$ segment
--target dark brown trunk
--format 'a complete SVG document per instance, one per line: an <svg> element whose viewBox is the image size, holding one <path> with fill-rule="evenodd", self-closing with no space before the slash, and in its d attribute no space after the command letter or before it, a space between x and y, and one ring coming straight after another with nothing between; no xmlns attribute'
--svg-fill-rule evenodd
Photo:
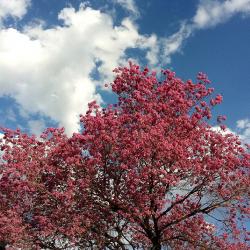
<svg viewBox="0 0 250 250"><path fill-rule="evenodd" d="M154 238L152 241L152 245L151 250L161 250L161 246L160 242L158 238Z"/></svg>
<svg viewBox="0 0 250 250"><path fill-rule="evenodd" d="M161 250L161 245L160 244L156 244L152 246L151 249L152 250Z"/></svg>
<svg viewBox="0 0 250 250"><path fill-rule="evenodd" d="M7 246L6 242L2 241L0 241L0 250L6 250L6 246Z"/></svg>

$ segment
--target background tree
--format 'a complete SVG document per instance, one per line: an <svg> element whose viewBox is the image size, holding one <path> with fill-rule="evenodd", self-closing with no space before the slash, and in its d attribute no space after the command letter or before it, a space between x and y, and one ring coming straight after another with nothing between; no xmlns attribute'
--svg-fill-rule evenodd
<svg viewBox="0 0 250 250"><path fill-rule="evenodd" d="M223 133L224 124L219 132L210 127L207 120L211 119L211 108L222 101L222 95L212 97L213 89L206 86L210 83L204 74L199 73L195 84L190 80L184 82L168 70L162 72L162 81L158 81L155 73L146 68L142 70L131 63L129 67L115 69L116 79L110 84L114 93L118 94L118 103L102 109L94 102L89 104L89 110L80 119L84 131L69 138L65 136L62 129L47 129L40 138L23 134L19 131L6 130L2 149L4 153L0 171L1 204L0 209L0 241L5 245L27 249L66 249L75 245L79 249L248 249L249 235L243 223L249 215L249 175L250 159L247 146L241 144L238 137L229 133ZM226 117L220 116L217 121L222 122Z"/></svg>

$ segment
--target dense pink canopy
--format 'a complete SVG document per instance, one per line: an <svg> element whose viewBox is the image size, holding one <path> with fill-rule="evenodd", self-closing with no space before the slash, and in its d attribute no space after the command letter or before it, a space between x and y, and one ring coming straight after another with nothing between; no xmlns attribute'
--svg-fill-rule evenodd
<svg viewBox="0 0 250 250"><path fill-rule="evenodd" d="M211 109L222 101L222 95L213 96L213 89L208 87L209 82L204 74L199 73L195 84L190 80L184 82L168 70L162 71L160 83L155 73L146 68L142 70L131 63L129 67L115 69L116 79L110 84L114 93L118 95L118 103L102 109L94 102L90 104L87 113L81 116L82 131L68 138L61 129L47 129L40 138L29 136L18 131L4 130L5 134L1 149L3 154L0 169L0 244L10 249L18 247L25 249L66 249L73 245L81 249L249 249L249 236L244 224L249 216L250 157L247 146L242 144L234 134L224 132L224 126L218 131L209 126L207 121L211 119ZM218 116L218 122L223 122L225 116Z"/></svg>

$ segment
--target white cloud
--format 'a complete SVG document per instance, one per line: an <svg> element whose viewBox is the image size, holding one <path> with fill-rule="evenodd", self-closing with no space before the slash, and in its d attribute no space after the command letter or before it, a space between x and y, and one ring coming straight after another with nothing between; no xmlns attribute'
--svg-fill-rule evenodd
<svg viewBox="0 0 250 250"><path fill-rule="evenodd" d="M151 35L151 36L144 39L144 43L143 41L142 44L145 44L141 46L149 50L147 51L146 55L146 58L151 66L156 65L158 65L157 64L159 60L158 56L160 49L160 47L158 39L156 35L154 34Z"/></svg>
<svg viewBox="0 0 250 250"><path fill-rule="evenodd" d="M220 133L224 135L229 134L233 134L239 136L239 139L244 143L250 144L250 119L249 119L245 118L247 119L242 119L237 121L236 124L236 129L232 130L229 128L224 129L226 130L222 130L219 126L215 126L211 128L212 130Z"/></svg>
<svg viewBox="0 0 250 250"><path fill-rule="evenodd" d="M179 30L175 33L169 37L162 39L162 43L163 51L162 59L165 59L167 63L171 63L171 55L182 50L183 42L193 34L196 30L212 27L227 21L232 17L237 14L250 14L250 0L227 0L223 1L211 0L201 0L197 7L196 13L192 19L188 21L183 22Z"/></svg>
<svg viewBox="0 0 250 250"><path fill-rule="evenodd" d="M208 0L202 0L199 5L193 20L195 27L200 28L205 28L214 26L220 23L222 23L226 21L234 15L236 14L243 13L249 13L250 11L250 0L228 0L224 1Z"/></svg>
<svg viewBox="0 0 250 250"><path fill-rule="evenodd" d="M223 135L232 134L237 135L237 133L236 133L232 130L229 128L225 128L224 130L220 128L222 127L219 126L215 126L211 127L211 130L221 134Z"/></svg>
<svg viewBox="0 0 250 250"><path fill-rule="evenodd" d="M2 18L3 19L10 16L11 17L20 19L21 18L26 14L27 10L27 9L30 5L30 0L0 0L0 23Z"/></svg>
<svg viewBox="0 0 250 250"><path fill-rule="evenodd" d="M113 0L115 4L116 3L120 4L124 9L125 9L130 12L130 13L136 17L140 16L139 15L139 12L137 7L134 1L135 0Z"/></svg>
<svg viewBox="0 0 250 250"><path fill-rule="evenodd" d="M237 128L242 129L244 129L250 127L250 120L248 119L243 119L239 120L236 122L237 126Z"/></svg>
<svg viewBox="0 0 250 250"><path fill-rule="evenodd" d="M175 53L180 50L184 41L185 40L190 36L192 32L192 28L184 22L181 26L179 30L175 33L169 37L162 39L163 47L163 54L164 58L163 58L166 63L170 63L171 61L171 56Z"/></svg>
<svg viewBox="0 0 250 250"><path fill-rule="evenodd" d="M16 100L23 114L31 114L38 113L59 122L59 126L64 126L68 134L79 129L78 119L78 115L85 112L87 108L87 104L94 99L101 101L101 97L97 94L96 89L97 83L90 77L93 70L98 71L101 77L101 83L111 80L113 68L126 61L126 49L131 48L136 48L144 50L150 62L156 62L155 46L157 39L154 35L150 36L144 36L138 33L138 30L135 24L126 17L119 26L114 26L112 17L97 10L81 5L78 11L73 8L65 8L60 12L58 18L63 21L63 25L45 29L41 24L25 27L23 31L12 28L3 28L0 32L0 96L8 95ZM32 130L34 124L29 124ZM96 62L100 62L100 65L96 66Z"/></svg>
<svg viewBox="0 0 250 250"><path fill-rule="evenodd" d="M242 141L246 143L250 144L250 119L241 119L243 120L238 120L237 123L238 133Z"/></svg>

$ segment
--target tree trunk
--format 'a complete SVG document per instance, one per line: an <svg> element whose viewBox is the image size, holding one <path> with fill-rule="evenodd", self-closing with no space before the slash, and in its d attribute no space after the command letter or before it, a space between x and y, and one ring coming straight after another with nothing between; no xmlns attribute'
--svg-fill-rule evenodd
<svg viewBox="0 0 250 250"><path fill-rule="evenodd" d="M161 250L161 246L160 242L158 238L154 238L152 241L152 245L151 250Z"/></svg>
<svg viewBox="0 0 250 250"><path fill-rule="evenodd" d="M6 246L7 246L6 242L2 241L0 241L0 250L6 250Z"/></svg>
<svg viewBox="0 0 250 250"><path fill-rule="evenodd" d="M151 248L151 250L161 250L161 245L159 244L154 244Z"/></svg>

